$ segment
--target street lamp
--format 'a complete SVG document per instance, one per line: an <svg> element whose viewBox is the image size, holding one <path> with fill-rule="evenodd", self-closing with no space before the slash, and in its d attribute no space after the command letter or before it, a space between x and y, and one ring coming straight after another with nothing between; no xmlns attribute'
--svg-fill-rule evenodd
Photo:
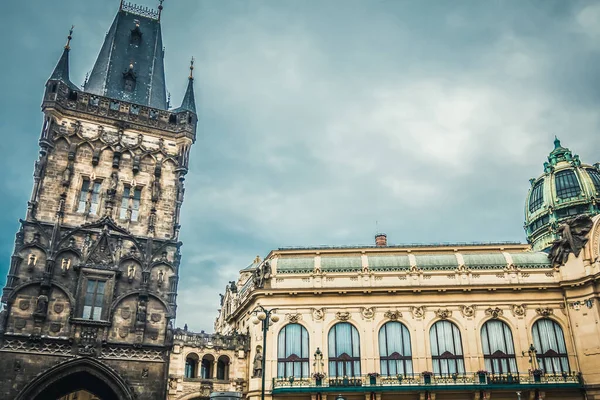
<svg viewBox="0 0 600 400"><path fill-rule="evenodd" d="M262 348L262 371L261 396L261 400L265 400L265 376L266 354L267 333L271 320L274 324L279 321L279 316L274 314L276 310L275 308L270 310L265 309L263 306L259 305L251 313L255 315L252 319L253 324L257 325L262 322L263 345Z"/></svg>

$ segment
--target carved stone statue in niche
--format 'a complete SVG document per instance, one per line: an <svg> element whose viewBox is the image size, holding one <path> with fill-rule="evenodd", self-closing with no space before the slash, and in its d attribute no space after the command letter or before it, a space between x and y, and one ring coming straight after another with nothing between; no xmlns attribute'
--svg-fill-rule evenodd
<svg viewBox="0 0 600 400"><path fill-rule="evenodd" d="M591 218L587 215L580 215L570 219L559 225L558 230L560 238L553 243L549 253L549 257L554 268L558 268L567 262L569 254L573 253L577 258L588 240L586 236L590 231L593 224Z"/></svg>
<svg viewBox="0 0 600 400"><path fill-rule="evenodd" d="M45 294L40 294L37 299L36 308L34 313L36 314L45 315L47 311L48 302L48 298Z"/></svg>
<svg viewBox="0 0 600 400"><path fill-rule="evenodd" d="M28 260L27 265L29 268L29 270L33 270L37 262L37 256L35 255L36 254L30 253L28 257Z"/></svg>
<svg viewBox="0 0 600 400"><path fill-rule="evenodd" d="M71 260L67 258L63 258L61 262L61 269L62 275L67 275L65 274L69 271L71 264Z"/></svg>
<svg viewBox="0 0 600 400"><path fill-rule="evenodd" d="M71 177L72 173L72 169L71 171L72 166L70 165L68 165L65 169L62 174L62 185L65 186L69 186L70 184Z"/></svg>
<svg viewBox="0 0 600 400"><path fill-rule="evenodd" d="M135 274L135 267L133 264L129 266L127 274L128 280L130 283L134 280Z"/></svg>
<svg viewBox="0 0 600 400"><path fill-rule="evenodd" d="M114 196L116 193L118 185L118 173L115 171L113 171L110 177L109 183L109 187L107 190L107 195L108 193L110 199L114 198Z"/></svg>
<svg viewBox="0 0 600 400"><path fill-rule="evenodd" d="M145 301L144 300L140 300L138 304L136 316L136 322L142 324L146 322L147 314L147 306Z"/></svg>
<svg viewBox="0 0 600 400"><path fill-rule="evenodd" d="M164 281L164 272L161 270L159 270L158 275L158 285L161 287Z"/></svg>
<svg viewBox="0 0 600 400"><path fill-rule="evenodd" d="M262 346L257 346L256 349L256 354L253 361L253 373L252 377L255 378L262 378L263 368Z"/></svg>

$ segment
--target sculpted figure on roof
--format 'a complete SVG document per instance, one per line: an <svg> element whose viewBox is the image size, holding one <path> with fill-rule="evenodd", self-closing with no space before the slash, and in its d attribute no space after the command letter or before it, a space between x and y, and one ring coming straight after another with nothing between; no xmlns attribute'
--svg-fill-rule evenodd
<svg viewBox="0 0 600 400"><path fill-rule="evenodd" d="M572 252L577 258L588 240L587 235L590 231L593 224L591 218L587 215L580 215L567 221L559 226L558 231L560 238L553 243L549 255L553 267L557 268L566 263L569 255Z"/></svg>

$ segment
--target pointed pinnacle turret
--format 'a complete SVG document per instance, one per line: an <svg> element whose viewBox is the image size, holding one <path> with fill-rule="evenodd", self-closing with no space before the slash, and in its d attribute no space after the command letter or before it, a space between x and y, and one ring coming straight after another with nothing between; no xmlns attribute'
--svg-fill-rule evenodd
<svg viewBox="0 0 600 400"><path fill-rule="evenodd" d="M557 149L561 147L561 143L559 139L558 139L556 135L555 136L554 145L556 150Z"/></svg>
<svg viewBox="0 0 600 400"><path fill-rule="evenodd" d="M70 43L72 39L72 35L74 27L73 25L69 31L66 44L64 47L63 53L56 66L49 80L59 80L69 84L69 86L76 87L70 82L69 75L69 61Z"/></svg>
<svg viewBox="0 0 600 400"><path fill-rule="evenodd" d="M193 74L194 66L194 58L192 57L190 64L190 74L188 78L188 84L184 98L181 105L180 109L190 111L196 113L195 99L193 86L194 80Z"/></svg>

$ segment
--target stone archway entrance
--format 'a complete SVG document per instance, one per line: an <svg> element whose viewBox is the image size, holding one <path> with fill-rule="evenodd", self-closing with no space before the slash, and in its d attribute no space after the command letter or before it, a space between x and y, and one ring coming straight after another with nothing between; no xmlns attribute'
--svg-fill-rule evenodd
<svg viewBox="0 0 600 400"><path fill-rule="evenodd" d="M131 389L116 372L104 364L94 359L88 358L81 358L62 363L37 377L25 387L15 400L56 400L66 395L80 390L84 390L103 400L134 400Z"/></svg>

